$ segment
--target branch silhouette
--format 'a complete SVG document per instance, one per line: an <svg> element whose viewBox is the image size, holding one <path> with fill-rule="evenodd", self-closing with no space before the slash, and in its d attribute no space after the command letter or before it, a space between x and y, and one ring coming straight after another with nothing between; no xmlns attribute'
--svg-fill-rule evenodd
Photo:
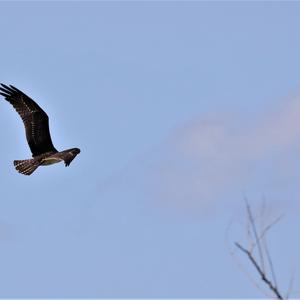
<svg viewBox="0 0 300 300"><path fill-rule="evenodd" d="M246 254L253 265L254 266L261 277L261 278L268 286L271 290L276 296L276 298L282 300L284 299L280 292L279 291L276 285L276 283L274 283L269 279L267 277L265 273L261 268L254 257L251 252L242 246L237 242L235 244L240 250Z"/></svg>
<svg viewBox="0 0 300 300"><path fill-rule="evenodd" d="M274 266L266 240L266 236L270 229L281 220L282 216L277 217L274 221L269 223L268 225L258 231L257 226L257 222L253 214L250 206L247 200L245 200L246 204L247 221L248 223L247 232L247 236L250 242L248 247L243 246L240 242L235 242L234 245L244 254L245 254L248 259L260 277L262 281L276 299L281 300L285 299L278 287L276 278L275 273ZM258 260L255 254L255 247L258 254Z"/></svg>

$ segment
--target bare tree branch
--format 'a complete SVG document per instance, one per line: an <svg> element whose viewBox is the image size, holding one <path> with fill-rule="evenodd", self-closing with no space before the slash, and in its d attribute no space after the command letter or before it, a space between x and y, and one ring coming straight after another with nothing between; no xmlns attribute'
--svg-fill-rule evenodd
<svg viewBox="0 0 300 300"><path fill-rule="evenodd" d="M236 254L235 248L231 248L231 243L229 243L229 234L231 227L233 223L233 219L228 225L225 236L225 244L227 248L229 253L237 266L245 275L253 285L256 289L257 289L268 298L272 298L273 295L272 295L271 291L265 289L261 287L261 286L254 277L245 267ZM252 244L254 243L250 240L251 233L250 229L249 222L247 222L247 236L249 240L249 245L250 249ZM247 217L247 221L249 221L248 219Z"/></svg>
<svg viewBox="0 0 300 300"><path fill-rule="evenodd" d="M254 218L252 213L251 208L247 200L248 199L245 199L247 212L248 216L255 239L255 244L257 245L259 253L260 259L261 264L263 272L265 272L265 268L263 251L261 245L260 240L258 235Z"/></svg>
<svg viewBox="0 0 300 300"><path fill-rule="evenodd" d="M282 214L278 217L272 222L263 229L260 235L260 239L263 239L267 232L275 225L283 218L284 214Z"/></svg>
<svg viewBox="0 0 300 300"><path fill-rule="evenodd" d="M294 275L293 273L291 278L290 278L288 290L286 295L286 299L290 299L289 298L292 293L293 286L294 282Z"/></svg>
<svg viewBox="0 0 300 300"><path fill-rule="evenodd" d="M271 257L267 243L266 238L263 239L264 250L266 254L271 273L274 284L274 286L275 286L277 290L278 288L278 286L275 272L273 262L271 258Z"/></svg>
<svg viewBox="0 0 300 300"><path fill-rule="evenodd" d="M266 283L271 290L275 295L277 299L282 300L284 299L280 292L279 292L277 288L272 282L272 281L267 278L266 275L253 256L251 252L236 242L235 244L242 252L246 254L248 258L251 262L253 266L254 266L261 277L262 281Z"/></svg>
<svg viewBox="0 0 300 300"><path fill-rule="evenodd" d="M282 219L283 214L276 218L265 224L267 219L265 214L269 212L264 201L258 216L254 215L251 207L247 199L245 197L246 215L246 234L247 246L243 245L239 242L234 243L235 247L241 252L244 253L258 274L264 284L259 284L257 280L254 283L261 291L264 286L268 292L270 292L272 296L279 300L287 299L292 294L293 278L291 279L286 297L285 298L279 289L274 266L269 249L267 239L267 233ZM231 251L233 258L235 251ZM252 282L254 278L250 278Z"/></svg>

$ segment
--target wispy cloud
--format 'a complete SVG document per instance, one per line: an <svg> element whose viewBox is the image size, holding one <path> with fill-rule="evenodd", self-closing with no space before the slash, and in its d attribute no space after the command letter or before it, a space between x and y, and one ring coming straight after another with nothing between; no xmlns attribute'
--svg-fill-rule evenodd
<svg viewBox="0 0 300 300"><path fill-rule="evenodd" d="M238 116L224 117L224 116L201 118L189 122L179 129L175 131L169 141L167 149L163 155L160 165L153 177L153 184L159 198L184 207L193 207L198 206L202 209L211 207L215 200L227 199L236 196L242 197L242 192L260 188L262 194L270 188L277 189L291 184L292 180L291 175L295 175L295 163L294 159L300 155L300 97L280 103L277 108L267 112L260 118L245 122Z"/></svg>

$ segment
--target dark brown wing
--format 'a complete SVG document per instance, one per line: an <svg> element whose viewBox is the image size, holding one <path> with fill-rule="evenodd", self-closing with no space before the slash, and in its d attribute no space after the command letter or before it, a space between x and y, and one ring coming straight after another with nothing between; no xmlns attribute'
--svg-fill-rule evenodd
<svg viewBox="0 0 300 300"><path fill-rule="evenodd" d="M21 91L11 85L9 86L1 84L0 91L0 95L4 96L7 101L11 103L22 119L25 127L27 141L31 150L33 157L50 151L57 151L54 147L51 138L49 128L49 119L46 113L30 98Z"/></svg>

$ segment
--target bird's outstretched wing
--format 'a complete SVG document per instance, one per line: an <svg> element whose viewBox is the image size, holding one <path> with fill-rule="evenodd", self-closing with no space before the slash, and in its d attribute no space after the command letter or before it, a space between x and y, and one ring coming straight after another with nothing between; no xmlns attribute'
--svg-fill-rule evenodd
<svg viewBox="0 0 300 300"><path fill-rule="evenodd" d="M27 141L31 150L33 156L35 156L51 151L57 152L52 142L49 129L49 119L46 113L30 98L21 91L11 85L8 86L4 84L1 84L0 91L0 95L4 96L7 101L11 103L22 119L25 127Z"/></svg>

